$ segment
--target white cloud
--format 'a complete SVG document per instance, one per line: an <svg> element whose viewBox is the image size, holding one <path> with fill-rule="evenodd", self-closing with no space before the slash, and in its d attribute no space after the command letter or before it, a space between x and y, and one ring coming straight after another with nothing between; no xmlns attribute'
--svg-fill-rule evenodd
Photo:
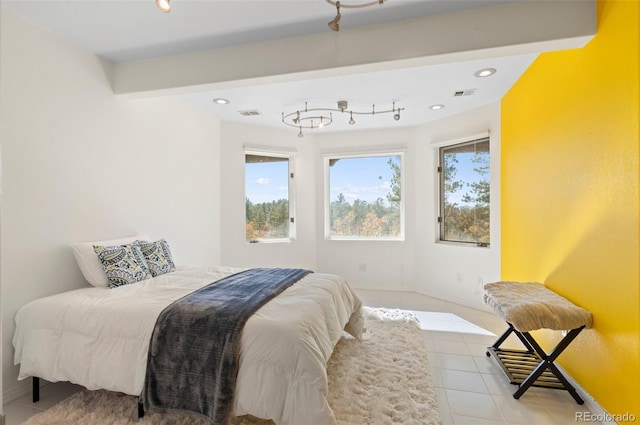
<svg viewBox="0 0 640 425"><path fill-rule="evenodd" d="M265 185L270 183L270 179L269 178L261 177L254 182L261 185Z"/></svg>
<svg viewBox="0 0 640 425"><path fill-rule="evenodd" d="M354 186L349 184L345 186L332 188L332 199L336 199L340 192L348 201L352 201L358 199L364 200L368 202L375 202L376 199L381 198L385 200L391 186L389 182L385 181L378 185L374 186Z"/></svg>

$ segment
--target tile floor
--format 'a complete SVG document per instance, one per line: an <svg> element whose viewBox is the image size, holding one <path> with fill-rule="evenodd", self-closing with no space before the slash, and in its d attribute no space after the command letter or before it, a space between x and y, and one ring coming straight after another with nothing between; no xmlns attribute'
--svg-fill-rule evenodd
<svg viewBox="0 0 640 425"><path fill-rule="evenodd" d="M429 297L413 293L374 291L358 291L365 305L376 307L391 307L415 311L420 319L425 337L433 383L438 396L442 425L565 425L579 423L575 415L590 411L586 405L578 405L567 391L531 387L518 401L511 396L517 387L509 383L494 361L486 356L486 347L491 345L506 329L505 323L494 314ZM512 335L502 346L521 349L523 345Z"/></svg>
<svg viewBox="0 0 640 425"><path fill-rule="evenodd" d="M430 362L429 366L439 402L440 411L443 425L561 425L578 423L576 415L589 410L585 405L577 405L567 391L531 388L517 401L511 396L516 387L509 384L492 360L486 357L485 351L505 329L504 323L493 314L413 293L357 290L366 306L396 308L416 311L421 320ZM3 406L7 425L19 425L33 415L47 409L77 391L80 387L66 383L57 383L44 386L41 390L41 401L33 405L29 394ZM506 344L521 349L520 342L508 340Z"/></svg>

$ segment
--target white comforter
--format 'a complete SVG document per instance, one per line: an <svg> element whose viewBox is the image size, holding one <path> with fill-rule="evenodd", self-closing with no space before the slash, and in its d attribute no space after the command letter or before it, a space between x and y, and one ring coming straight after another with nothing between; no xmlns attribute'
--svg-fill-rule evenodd
<svg viewBox="0 0 640 425"><path fill-rule="evenodd" d="M91 389L104 389L138 396L142 392L145 374L148 346L156 318L168 304L192 291L240 270L226 267L180 267L175 272L134 284L112 289L95 287L79 289L36 300L22 307L16 315L16 330L13 340L15 351L15 364L20 364L19 379L36 376L52 382L69 381ZM362 331L361 301L342 277L314 272L289 288L258 310L246 323L241 340L240 366L233 409L236 416L247 414L274 421L278 425L314 425L335 424L335 418L326 398L328 388L326 364L344 329L359 339Z"/></svg>

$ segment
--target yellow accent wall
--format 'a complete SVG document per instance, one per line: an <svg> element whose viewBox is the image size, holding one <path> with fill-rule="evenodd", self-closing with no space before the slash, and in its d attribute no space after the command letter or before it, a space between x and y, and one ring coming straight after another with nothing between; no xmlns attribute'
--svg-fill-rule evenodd
<svg viewBox="0 0 640 425"><path fill-rule="evenodd" d="M636 0L608 1L598 1L597 14L598 30L596 35L584 48L541 54L503 99L501 111L501 231L502 235L501 274L503 280L539 281L593 313L594 327L583 332L559 358L561 366L610 414L633 414L640 422L640 198L639 194L640 160L640 2ZM560 332L540 331L536 334L549 350L561 337Z"/></svg>

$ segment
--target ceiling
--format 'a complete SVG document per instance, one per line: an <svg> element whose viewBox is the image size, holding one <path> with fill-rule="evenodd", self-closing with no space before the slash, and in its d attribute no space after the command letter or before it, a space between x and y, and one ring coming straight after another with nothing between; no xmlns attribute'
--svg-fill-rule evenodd
<svg viewBox="0 0 640 425"><path fill-rule="evenodd" d="M156 8L153 0L84 0L58 1L2 0L2 7L109 61L119 63L266 41L330 32L327 24L336 14L335 6L324 0L171 0L171 13L162 13ZM346 125L348 118L334 113L334 123L321 131L340 131L417 125L469 110L499 100L535 58L534 54L521 55L348 75L307 80L228 88L182 95L185 99L203 108L222 120L286 128L281 122L282 115L303 108L306 101L310 107L337 108L337 100L348 100L350 110L363 111L391 109L394 101L396 107L403 108L400 121L393 120L392 114L373 117L365 115L355 117L358 125ZM368 25L380 25L399 20L489 6L509 2L502 0L386 0L384 4L361 8L346 8L353 0L342 0L341 31ZM476 71L488 67L498 70L492 77L480 78L473 76ZM225 98L231 102L227 105L219 105L212 102L213 98ZM445 109L435 111L428 108L434 104L443 104ZM259 115L244 116L238 111L257 111Z"/></svg>

